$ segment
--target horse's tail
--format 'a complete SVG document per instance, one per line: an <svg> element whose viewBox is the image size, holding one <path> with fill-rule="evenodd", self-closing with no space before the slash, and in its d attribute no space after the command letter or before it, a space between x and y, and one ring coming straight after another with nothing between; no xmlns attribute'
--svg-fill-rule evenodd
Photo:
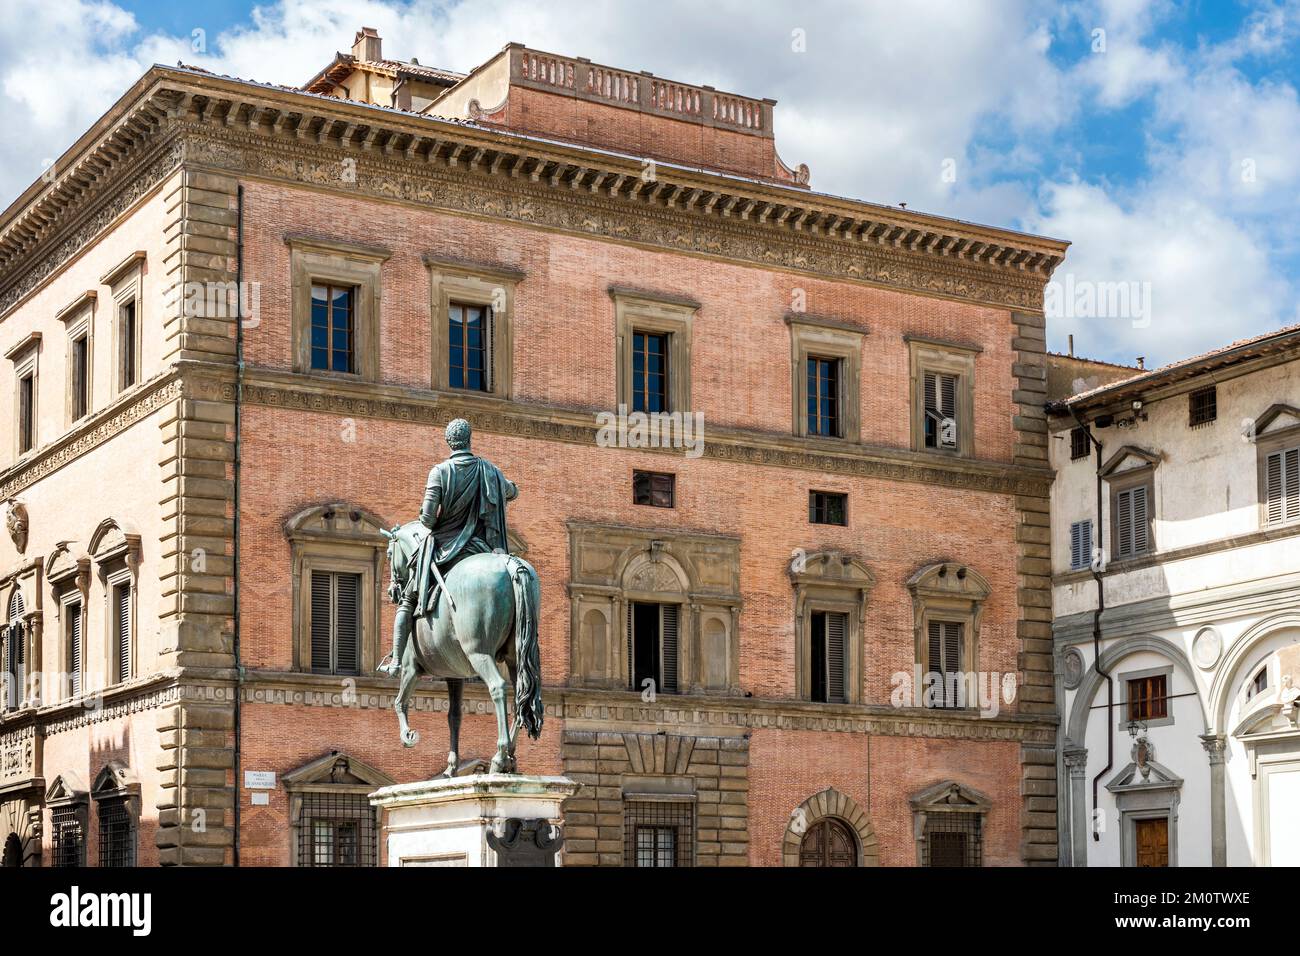
<svg viewBox="0 0 1300 956"><path fill-rule="evenodd" d="M543 722L543 711L539 637L540 584L536 572L528 562L512 556L509 563L515 599L515 633L517 668L518 669L515 706L516 726L522 726L531 738L539 738Z"/></svg>

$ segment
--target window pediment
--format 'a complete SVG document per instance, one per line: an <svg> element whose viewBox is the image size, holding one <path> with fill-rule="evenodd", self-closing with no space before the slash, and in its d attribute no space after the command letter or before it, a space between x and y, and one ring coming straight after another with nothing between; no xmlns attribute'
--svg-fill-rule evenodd
<svg viewBox="0 0 1300 956"><path fill-rule="evenodd" d="M88 555L74 553L68 546L70 542L58 542L54 549L46 559L44 567L44 574L47 581L57 588L75 582L78 587L83 590L88 586L91 560Z"/></svg>
<svg viewBox="0 0 1300 956"><path fill-rule="evenodd" d="M87 798L87 792L81 780L71 773L62 773L55 777L47 789L45 795L45 801L47 805L63 805L73 803L83 803Z"/></svg>
<svg viewBox="0 0 1300 956"><path fill-rule="evenodd" d="M349 540L387 549L387 539L381 534L387 525L381 518L365 510L343 503L328 503L307 508L297 513L286 521L284 527L286 536L291 540L327 540L332 541Z"/></svg>
<svg viewBox="0 0 1300 956"><path fill-rule="evenodd" d="M985 579L973 569L961 564L944 562L923 567L910 577L906 585L916 598L921 600L953 598L979 604L991 595L991 587Z"/></svg>
<svg viewBox="0 0 1300 956"><path fill-rule="evenodd" d="M1121 448L1103 465L1101 472L1103 478L1111 479L1120 475L1155 467L1161 460L1159 455L1136 446L1129 445Z"/></svg>
<svg viewBox="0 0 1300 956"><path fill-rule="evenodd" d="M979 791L954 781L945 781L926 788L914 794L910 799L911 808L916 812L986 812L992 807L992 801Z"/></svg>
<svg viewBox="0 0 1300 956"><path fill-rule="evenodd" d="M1279 432L1293 427L1300 426L1300 408L1286 403L1275 403L1256 419L1253 424L1255 437L1259 437L1266 434Z"/></svg>
<svg viewBox="0 0 1300 956"><path fill-rule="evenodd" d="M791 565L790 576L796 584L808 586L827 586L856 589L866 594L876 585L876 578L864 562L854 556L834 551L812 553Z"/></svg>
<svg viewBox="0 0 1300 956"><path fill-rule="evenodd" d="M332 751L282 776L282 783L288 791L296 791L325 788L335 789L340 788L369 792L380 787L393 785L395 781L387 775L366 763L344 753Z"/></svg>
<svg viewBox="0 0 1300 956"><path fill-rule="evenodd" d="M136 776L127 765L120 761L110 760L97 775L89 793L95 800L121 798L138 795L140 785Z"/></svg>
<svg viewBox="0 0 1300 956"><path fill-rule="evenodd" d="M119 559L124 559L129 563L139 563L141 536L131 527L112 518L106 518L101 522L92 535L89 544L88 551L98 565Z"/></svg>

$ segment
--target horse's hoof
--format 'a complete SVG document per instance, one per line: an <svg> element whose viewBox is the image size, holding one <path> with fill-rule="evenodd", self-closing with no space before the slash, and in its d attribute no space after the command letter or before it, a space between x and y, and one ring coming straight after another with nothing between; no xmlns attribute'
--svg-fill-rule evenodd
<svg viewBox="0 0 1300 956"><path fill-rule="evenodd" d="M499 757L494 757L490 764L489 772L495 774L510 772L506 768L506 762Z"/></svg>
<svg viewBox="0 0 1300 956"><path fill-rule="evenodd" d="M417 731L410 729L401 734L401 740L404 747L411 748L418 744L420 737Z"/></svg>

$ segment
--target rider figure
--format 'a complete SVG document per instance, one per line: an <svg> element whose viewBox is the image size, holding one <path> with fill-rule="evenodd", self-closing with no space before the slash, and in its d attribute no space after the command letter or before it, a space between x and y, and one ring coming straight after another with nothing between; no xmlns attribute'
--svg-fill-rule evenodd
<svg viewBox="0 0 1300 956"><path fill-rule="evenodd" d="M392 652L376 670L392 676L400 671L402 654L416 618L436 608L439 589L431 566L434 562L444 576L463 558L477 553L508 552L506 528L506 502L516 499L519 489L491 462L470 453L471 427L465 419L455 419L446 427L445 438L452 455L430 470L419 521L431 532L423 538L404 592L393 584L389 597L399 605L395 620Z"/></svg>

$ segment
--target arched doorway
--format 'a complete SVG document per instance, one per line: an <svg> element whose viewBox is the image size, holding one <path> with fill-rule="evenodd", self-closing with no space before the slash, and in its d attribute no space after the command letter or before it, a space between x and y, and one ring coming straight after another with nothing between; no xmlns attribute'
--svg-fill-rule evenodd
<svg viewBox="0 0 1300 956"><path fill-rule="evenodd" d="M851 830L842 822L833 818L824 818L811 826L801 840L799 852L799 866L804 867L853 867L857 865L857 841Z"/></svg>
<svg viewBox="0 0 1300 956"><path fill-rule="evenodd" d="M23 863L23 853L22 842L16 833L11 832L5 841L1 865L5 868L14 867L21 867Z"/></svg>

